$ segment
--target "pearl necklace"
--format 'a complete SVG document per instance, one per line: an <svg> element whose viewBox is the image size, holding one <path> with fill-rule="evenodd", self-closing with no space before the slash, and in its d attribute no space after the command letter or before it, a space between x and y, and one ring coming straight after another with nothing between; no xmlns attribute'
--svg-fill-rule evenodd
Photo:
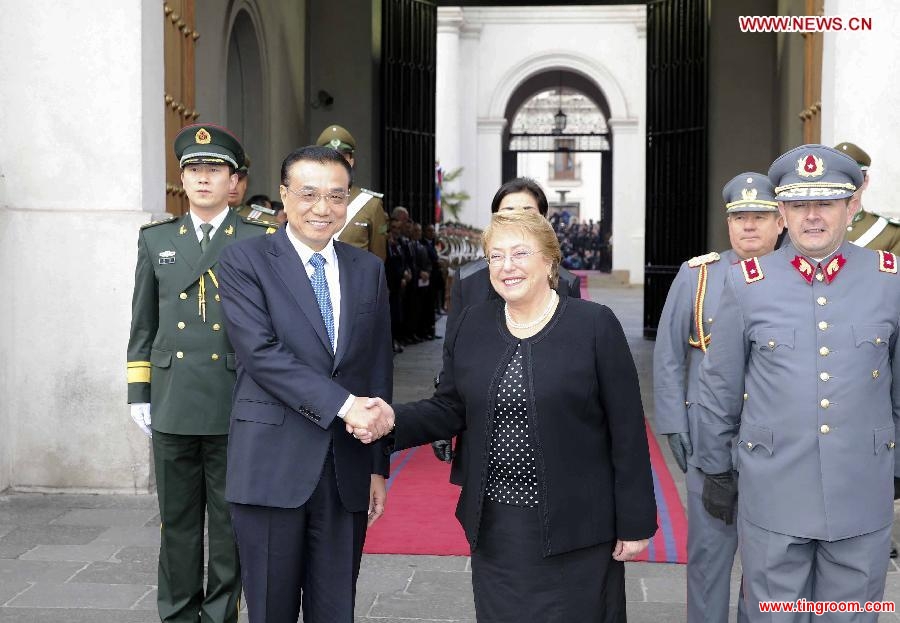
<svg viewBox="0 0 900 623"><path fill-rule="evenodd" d="M551 313L558 297L555 290L551 290L550 300L547 306L540 316L533 321L524 323L518 323L512 319L509 311L508 302L504 307L504 312L506 321L510 327L517 329L527 329L532 328L544 322Z"/></svg>

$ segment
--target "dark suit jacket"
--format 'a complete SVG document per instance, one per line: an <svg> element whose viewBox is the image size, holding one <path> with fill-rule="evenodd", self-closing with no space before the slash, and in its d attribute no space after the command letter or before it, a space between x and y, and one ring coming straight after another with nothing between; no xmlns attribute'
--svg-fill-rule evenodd
<svg viewBox="0 0 900 623"><path fill-rule="evenodd" d="M445 340L443 378L431 399L395 406L394 450L448 438L464 429L468 438L462 454L465 478L456 513L472 548L476 548L487 474L496 388L517 347L521 343L528 398L528 417L540 483L539 503L544 556L557 554L617 539L638 540L651 537L656 532L656 511L647 441L637 373L621 325L607 307L563 296L549 324L532 338L518 340L506 329L502 301L490 301L465 309Z"/></svg>
<svg viewBox="0 0 900 623"><path fill-rule="evenodd" d="M333 355L319 307L301 261L282 227L277 233L230 246L220 257L223 309L238 362L228 453L226 500L236 503L295 509L306 502L318 484L326 454L332 446L339 491L346 510L356 512L368 509L371 473L388 474L387 458L382 448L365 446L347 434L337 414L350 393L360 396L381 396L388 400L392 393L392 352L387 292L382 261L374 255L338 241L334 243L340 269L341 313L337 353Z"/></svg>
<svg viewBox="0 0 900 623"><path fill-rule="evenodd" d="M489 300L501 300L499 296L490 283L488 266L484 260L476 260L461 267L451 287L450 307L447 320L447 333L457 321L465 307ZM560 296L567 296L580 299L580 278L560 266L558 283L556 289ZM462 462L461 457L465 443L464 434L460 434L456 439L455 454L451 468L450 483L463 485Z"/></svg>

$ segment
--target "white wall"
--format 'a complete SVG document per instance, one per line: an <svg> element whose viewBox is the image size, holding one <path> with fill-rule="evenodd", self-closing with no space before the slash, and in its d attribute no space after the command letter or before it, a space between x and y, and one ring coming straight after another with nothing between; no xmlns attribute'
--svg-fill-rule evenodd
<svg viewBox="0 0 900 623"><path fill-rule="evenodd" d="M832 145L842 141L850 141L862 147L872 157L871 180L862 202L866 209L884 215L900 217L900 207L896 199L900 191L900 179L896 174L897 142L900 135L900 118L894 113L900 98L900 83L895 79L900 73L900 40L896 37L900 27L900 12L877 0L825 0L825 15L843 17L846 25L848 17L871 17L873 25L872 31L847 31L825 34L823 56L822 111L821 137L823 144Z"/></svg>
<svg viewBox="0 0 900 623"><path fill-rule="evenodd" d="M0 326L4 327L0 360L0 487L146 491L149 483L149 442L130 421L126 401L125 367L137 229L154 212L164 211L162 6L137 0L97 0L88 7L73 0L36 3L0 0L0 82L0 282L3 286Z"/></svg>
<svg viewBox="0 0 900 623"><path fill-rule="evenodd" d="M600 217L601 183L601 155L597 153L578 153L574 155L576 169L580 169L581 177L577 180L553 180L549 178L555 155L551 153L534 153L524 152L519 155L519 174L535 179L545 190L548 200L551 204L559 201L559 189L568 191L565 196L567 203L580 203L579 219L584 222L592 220L599 223Z"/></svg>
<svg viewBox="0 0 900 623"><path fill-rule="evenodd" d="M629 271L631 283L643 282L644 210L645 66L646 52L644 6L469 8L439 8L437 93L457 93L458 97L438 106L436 137L437 146L459 145L459 164L449 161L446 155L437 153L446 168L466 167L458 185L473 197L462 210L461 219L477 226L486 225L489 215L488 205L501 180L501 155L505 108L516 87L535 74L562 69L578 72L595 82L608 99L611 110L610 126L613 139L613 269ZM452 124L445 107L456 105L457 124ZM459 67L450 71L443 67L457 57Z"/></svg>

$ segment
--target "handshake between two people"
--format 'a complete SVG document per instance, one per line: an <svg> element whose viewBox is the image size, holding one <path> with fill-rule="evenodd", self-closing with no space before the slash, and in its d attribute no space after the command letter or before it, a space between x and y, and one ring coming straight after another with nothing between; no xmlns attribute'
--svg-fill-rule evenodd
<svg viewBox="0 0 900 623"><path fill-rule="evenodd" d="M356 397L350 409L344 417L346 430L362 443L369 444L379 439L393 430L395 417L392 407L380 398Z"/></svg>

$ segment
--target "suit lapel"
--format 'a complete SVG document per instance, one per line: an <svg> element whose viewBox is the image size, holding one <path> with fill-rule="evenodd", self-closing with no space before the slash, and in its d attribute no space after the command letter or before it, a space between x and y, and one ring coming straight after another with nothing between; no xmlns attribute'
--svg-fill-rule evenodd
<svg viewBox="0 0 900 623"><path fill-rule="evenodd" d="M337 342L338 346L334 365L336 369L349 347L356 307L356 296L359 292L358 271L355 265L355 258L349 257L350 254L345 251L345 245L335 240L334 245L339 264L339 276L341 295L341 311L339 333Z"/></svg>
<svg viewBox="0 0 900 623"><path fill-rule="evenodd" d="M273 270L283 282L298 305L304 313L317 334L323 347L331 354L332 350L323 318L310 282L300 258L288 239L284 227L271 236L268 252L269 260Z"/></svg>

